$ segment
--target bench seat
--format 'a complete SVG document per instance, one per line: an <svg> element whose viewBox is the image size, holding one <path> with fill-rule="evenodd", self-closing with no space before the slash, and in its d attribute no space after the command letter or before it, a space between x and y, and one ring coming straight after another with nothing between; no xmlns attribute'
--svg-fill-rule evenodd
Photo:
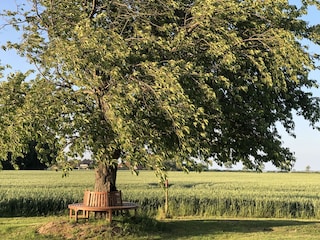
<svg viewBox="0 0 320 240"><path fill-rule="evenodd" d="M112 215L113 211L134 210L136 215L136 210L140 207L136 204L131 202L122 202L121 194L120 190L114 194L105 192L94 192L86 191L84 195L84 203L74 203L68 205L70 219L74 217L75 221L77 222L79 218L89 219L90 212L106 212L106 218L112 223ZM78 214L79 210L83 214ZM112 205L108 204L112 202Z"/></svg>

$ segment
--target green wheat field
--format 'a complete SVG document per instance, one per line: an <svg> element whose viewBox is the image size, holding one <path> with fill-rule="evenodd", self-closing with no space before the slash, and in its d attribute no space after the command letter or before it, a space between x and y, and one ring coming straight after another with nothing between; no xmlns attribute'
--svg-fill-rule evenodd
<svg viewBox="0 0 320 240"><path fill-rule="evenodd" d="M188 216L209 217L283 218L314 219L320 219L320 173L261 173L239 172L206 172L198 173L192 172L188 174L181 172L169 172L169 214L173 217L184 217ZM94 188L94 171L85 171L73 170L69 176L63 178L61 172L49 171L0 171L0 216L5 217L36 216L45 216L67 214L67 204L82 201L84 190ZM159 185L157 179L152 171L141 171L137 177L129 171L119 171L117 179L118 189L122 190L124 200L136 202L141 206L139 211L145 215L152 217L157 215L164 206L164 191Z"/></svg>

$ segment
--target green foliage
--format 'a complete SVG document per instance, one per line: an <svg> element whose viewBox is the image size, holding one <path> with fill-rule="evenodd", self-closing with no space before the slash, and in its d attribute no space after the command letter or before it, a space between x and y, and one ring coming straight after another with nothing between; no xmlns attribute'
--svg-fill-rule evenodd
<svg viewBox="0 0 320 240"><path fill-rule="evenodd" d="M24 157L17 157L16 159L12 159L12 153L10 152L7 153L7 160L0 162L1 165L2 163L3 170L12 170L17 168L21 170L42 170L47 169L54 160L55 155L53 150L49 150L47 145L45 144L37 144L37 143L33 141L32 143L32 141L28 143L28 150L23 153ZM38 158L38 152L36 148L37 146L42 148L46 153L45 157L47 158L45 162L41 161L42 160Z"/></svg>
<svg viewBox="0 0 320 240"><path fill-rule="evenodd" d="M16 74L1 84L0 110L5 121L0 123L0 153L12 152L17 157L24 151L27 139L44 142L58 150L57 160L62 162L67 159L79 157L87 150L91 152L95 160L108 166L115 165L114 152L121 150L121 159L133 168L140 166L154 168L161 181L167 178L165 160L170 159L186 171L208 165L211 159L220 164L242 162L247 168L259 170L264 163L269 161L279 168L290 169L294 161L294 155L283 146L276 125L279 121L291 135L294 129L293 111L307 119L315 128L320 116L319 99L313 97L308 88L317 87L316 82L308 78L309 71L317 68L315 61L317 57L308 52L299 40L306 39L316 44L320 41L318 26L310 26L300 18L307 10L308 4L319 4L318 1L305 1L300 9L283 0L269 1L220 1L212 0L187 2L178 0L150 1L66 1L33 0L33 9L5 13L12 26L20 29L23 33L23 40L18 43L9 43L4 48L14 48L38 67L39 75L34 81L24 82L24 74ZM21 91L12 91L12 87Z"/></svg>
<svg viewBox="0 0 320 240"><path fill-rule="evenodd" d="M11 74L6 81L0 82L0 111L1 115L0 132L0 160L6 160L14 166L19 166L28 165L28 161L34 161L39 160L43 163L49 164L56 159L57 149L57 137L52 129L49 129L54 117L50 112L50 99L47 95L46 89L50 88L49 84L35 80L31 83L25 81L30 72L25 74L19 73ZM38 84L31 84L36 82Z"/></svg>

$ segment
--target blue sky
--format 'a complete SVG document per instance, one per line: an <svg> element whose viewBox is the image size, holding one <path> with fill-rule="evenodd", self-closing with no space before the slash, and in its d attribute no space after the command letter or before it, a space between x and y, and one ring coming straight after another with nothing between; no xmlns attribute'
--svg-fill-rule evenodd
<svg viewBox="0 0 320 240"><path fill-rule="evenodd" d="M320 132L312 129L309 125L307 121L300 117L295 117L296 126L295 131L296 135L295 139L289 136L281 129L284 145L289 148L294 152L297 159L294 169L297 170L305 170L308 165L314 170L320 171ZM0 60L2 65L7 64L11 65L12 67L11 71L26 71L32 67L26 61L26 60L16 55L14 51L10 51L4 52L1 48L0 53ZM0 29L0 45L4 44L8 40L16 41L20 39L20 35L8 27L3 29ZM27 3L27 0L1 0L0 7L0 13L4 9L15 10L15 2L22 3ZM309 10L308 16L303 17L311 24L320 24L319 12L314 7ZM320 84L320 71L313 71L310 76L311 78L316 79ZM310 46L310 51L316 53L320 54L320 47L316 46ZM313 90L314 95L320 97L320 89ZM267 164L265 169L270 170L274 169L271 165ZM291 3L299 4L300 0L290 0ZM0 26L4 24L3 18L0 18ZM10 72L9 70L4 73Z"/></svg>

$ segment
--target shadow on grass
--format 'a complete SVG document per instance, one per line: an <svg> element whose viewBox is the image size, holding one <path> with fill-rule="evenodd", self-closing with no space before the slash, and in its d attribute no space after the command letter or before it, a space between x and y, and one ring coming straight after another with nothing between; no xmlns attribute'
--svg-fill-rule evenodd
<svg viewBox="0 0 320 240"><path fill-rule="evenodd" d="M175 235L181 237L192 237L199 236L205 233L211 235L218 235L222 233L245 233L264 232L268 232L273 231L273 228L278 227L282 227L299 226L320 223L316 221L309 221L287 220L270 220L266 219L248 220L244 219L238 220L226 220L221 219L217 220L173 220L162 222L164 223L162 231L170 232Z"/></svg>

